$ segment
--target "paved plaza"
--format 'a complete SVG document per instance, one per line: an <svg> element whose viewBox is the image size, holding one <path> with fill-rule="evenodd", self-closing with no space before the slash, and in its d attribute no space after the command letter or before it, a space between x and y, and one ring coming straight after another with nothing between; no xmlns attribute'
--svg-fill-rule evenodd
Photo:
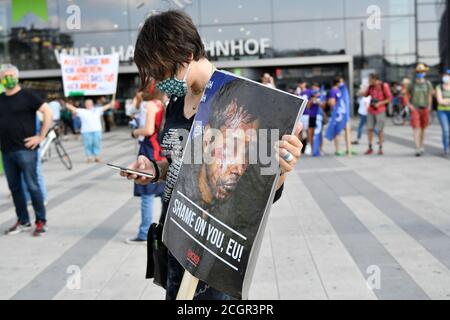
<svg viewBox="0 0 450 320"><path fill-rule="evenodd" d="M250 293L250 299L450 299L450 161L441 156L441 129L435 124L429 129L426 157L414 158L411 128L388 126L385 156L362 156L367 144L356 146L357 156L336 158L331 156L333 149L332 143L326 143L327 156L320 158L304 157L288 179L283 197L272 207ZM28 233L5 237L2 232L15 222L15 215L4 177L0 179L0 299L164 299L164 291L145 278L146 250L144 246L132 246L125 244L124 240L135 235L140 220L139 199L132 196L132 185L103 164L86 164L81 143L71 137L65 143L74 163L74 169L68 172L54 155L43 167L49 193L48 216L49 233L39 239ZM103 145L103 161L125 166L134 159L137 151L128 131L121 129L105 135ZM155 221L161 211L159 198L155 203ZM80 281L73 281L78 274Z"/></svg>

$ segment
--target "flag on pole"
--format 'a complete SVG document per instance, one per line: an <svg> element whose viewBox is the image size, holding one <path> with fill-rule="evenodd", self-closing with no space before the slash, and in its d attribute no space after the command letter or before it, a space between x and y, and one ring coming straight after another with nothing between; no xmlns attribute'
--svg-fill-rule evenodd
<svg viewBox="0 0 450 320"><path fill-rule="evenodd" d="M321 156L320 147L322 142L322 138L323 124L324 114L321 108L319 108L316 118L316 127L314 133L313 157L319 157Z"/></svg>
<svg viewBox="0 0 450 320"><path fill-rule="evenodd" d="M331 141L345 129L347 124L350 119L350 99L349 92L345 84L342 84L339 88L339 93L336 98L336 104L333 110L331 120L326 132L326 138Z"/></svg>

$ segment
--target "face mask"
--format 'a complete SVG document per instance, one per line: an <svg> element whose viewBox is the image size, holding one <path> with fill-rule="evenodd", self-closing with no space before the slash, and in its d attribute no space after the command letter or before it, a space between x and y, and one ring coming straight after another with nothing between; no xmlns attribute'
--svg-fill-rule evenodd
<svg viewBox="0 0 450 320"><path fill-rule="evenodd" d="M416 76L417 79L424 79L425 78L425 74L423 73L418 73Z"/></svg>
<svg viewBox="0 0 450 320"><path fill-rule="evenodd" d="M188 90L187 82L187 78L191 67L190 63L187 70L183 80L179 80L174 77L164 80L156 84L157 89L165 93L170 96L182 97L186 95Z"/></svg>
<svg viewBox="0 0 450 320"><path fill-rule="evenodd" d="M444 75L442 79L443 83L447 84L450 83L450 75Z"/></svg>
<svg viewBox="0 0 450 320"><path fill-rule="evenodd" d="M1 81L3 86L7 89L10 90L15 88L18 83L18 79L17 79L12 76L4 76Z"/></svg>

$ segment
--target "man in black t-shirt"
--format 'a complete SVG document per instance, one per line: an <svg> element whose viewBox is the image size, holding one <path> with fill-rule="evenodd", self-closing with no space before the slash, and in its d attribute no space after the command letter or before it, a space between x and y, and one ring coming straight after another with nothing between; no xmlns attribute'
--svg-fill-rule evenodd
<svg viewBox="0 0 450 320"><path fill-rule="evenodd" d="M17 68L11 65L5 65L0 72L0 81L7 91L0 95L0 146L6 176L9 188L12 194L18 220L5 234L13 235L31 229L30 221L21 178L23 176L28 187L36 217L36 228L33 235L38 236L46 231L46 211L42 193L38 182L37 167L38 156L37 149L40 143L44 140L52 122L52 109L40 97L30 91L21 89L18 83L19 73ZM36 135L36 111L42 112L44 118L40 134Z"/></svg>

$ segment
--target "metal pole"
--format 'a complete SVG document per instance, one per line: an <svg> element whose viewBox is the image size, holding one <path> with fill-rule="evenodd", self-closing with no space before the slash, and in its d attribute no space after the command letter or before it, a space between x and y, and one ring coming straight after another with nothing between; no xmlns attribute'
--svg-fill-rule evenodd
<svg viewBox="0 0 450 320"><path fill-rule="evenodd" d="M414 0L414 5L415 9L414 11L415 29L415 48L416 62L416 66L419 62L419 57L420 59L419 52L419 46L418 23L419 25L418 16L418 0Z"/></svg>
<svg viewBox="0 0 450 320"><path fill-rule="evenodd" d="M365 67L365 53L364 46L365 48L364 37L364 22L361 22L361 56L361 69L364 69Z"/></svg>
<svg viewBox="0 0 450 320"><path fill-rule="evenodd" d="M351 116L355 116L354 103L354 66L353 59L350 59L348 63L348 80L349 92L351 99L350 98L351 112Z"/></svg>

